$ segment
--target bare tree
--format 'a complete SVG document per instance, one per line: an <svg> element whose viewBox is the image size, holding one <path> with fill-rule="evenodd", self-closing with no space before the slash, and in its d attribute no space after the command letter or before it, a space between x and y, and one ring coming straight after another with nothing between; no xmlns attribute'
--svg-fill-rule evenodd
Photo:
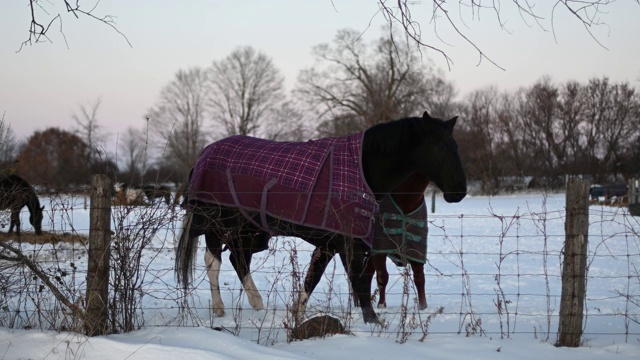
<svg viewBox="0 0 640 360"><path fill-rule="evenodd" d="M611 175L625 174L632 152L633 142L640 132L639 98L635 89L625 83L611 84L607 78L590 80L586 85L571 80L558 86L546 76L529 88L522 88L512 95L503 96L496 115L499 125L494 133L494 144L506 152L507 161L499 162L516 165L502 170L509 175L525 174L559 180L566 174L589 174L595 182L612 181ZM475 155L480 156L479 149L474 148Z"/></svg>
<svg viewBox="0 0 640 360"><path fill-rule="evenodd" d="M314 53L319 65L302 71L299 77L297 91L308 103L320 106L320 131L336 131L335 135L341 135L343 131L360 130L381 122L417 114L425 110L431 102L436 100L435 90L443 88L443 81L430 66L424 65L416 52L408 43L393 42L389 37L384 37L369 46L358 40L359 34L353 30L340 30L335 39L333 45L324 44L314 47Z"/></svg>
<svg viewBox="0 0 640 360"><path fill-rule="evenodd" d="M14 132L9 124L5 122L5 115L4 112L0 120L0 173L8 174L16 172L15 159L16 161L18 147Z"/></svg>
<svg viewBox="0 0 640 360"><path fill-rule="evenodd" d="M128 39L116 26L115 17L111 15L99 15L97 10L100 0L96 1L86 6L82 6L80 0L73 1L65 0L51 1L45 2L37 0L28 0L28 8L30 12L29 35L27 39L20 44L19 52L23 47L43 42L52 42L49 33L55 23L59 24L58 28L66 43L63 30L63 19L71 15L77 19L82 17L92 19L102 23L110 27L123 37L130 47L131 45Z"/></svg>
<svg viewBox="0 0 640 360"><path fill-rule="evenodd" d="M532 151L532 158L534 175L542 175L541 171L546 175L562 175L558 173L549 174L549 170L555 172L558 168L558 161L564 161L564 152L562 140L558 138L559 134L556 127L559 108L558 96L559 90L549 77L544 77L529 88L523 89L518 95L520 121L523 126L524 136L527 140L526 147Z"/></svg>
<svg viewBox="0 0 640 360"><path fill-rule="evenodd" d="M429 92L429 96L425 99L426 105L425 109L429 109L429 114L434 117L441 118L448 118L456 114L458 104L456 102L457 91L453 83L446 81L443 76L436 76L431 79L429 86L433 89Z"/></svg>
<svg viewBox="0 0 640 360"><path fill-rule="evenodd" d="M566 159L560 162L564 168L560 170L567 174L575 174L584 173L584 165L580 156L582 151L580 142L582 137L580 132L581 128L582 114L584 106L584 102L581 94L581 87L579 83L574 81L569 81L559 87L559 94L558 123L556 129L560 134L563 144L562 148Z"/></svg>
<svg viewBox="0 0 640 360"><path fill-rule="evenodd" d="M77 126L75 133L82 138L87 145L92 149L91 154L91 160L95 160L104 155L104 144L108 137L108 134L103 131L103 127L99 124L97 116L99 108L101 104L101 99L97 98L94 103L80 105L80 113L72 113L71 116Z"/></svg>
<svg viewBox="0 0 640 360"><path fill-rule="evenodd" d="M313 131L308 127L309 121L305 117L301 111L299 111L300 106L296 105L291 101L285 101L275 109L270 120L261 132L261 136L267 139L279 141L303 141L309 139Z"/></svg>
<svg viewBox="0 0 640 360"><path fill-rule="evenodd" d="M207 76L205 70L195 67L185 71L183 70L178 71L174 79L161 90L160 97L156 103L147 113L147 117L154 144L158 152L157 156L162 158L164 162L173 164L180 177L186 180L190 170L204 147L210 139L207 135L205 106L208 96Z"/></svg>
<svg viewBox="0 0 640 360"><path fill-rule="evenodd" d="M208 70L210 89L208 103L208 110L213 120L223 126L225 130L224 136L237 135L265 135L259 132L268 133L267 127L279 121L285 106L284 79L269 57L251 47L239 47L225 58L219 61L214 61Z"/></svg>
<svg viewBox="0 0 640 360"><path fill-rule="evenodd" d="M517 114L517 106L515 98L512 94L504 93L500 97L500 99L496 115L496 126L497 136L500 140L500 146L503 153L502 162L503 160L505 174L522 177L526 174L528 169L526 164L527 159L527 151L523 146L526 141L522 129L522 125Z"/></svg>
<svg viewBox="0 0 640 360"><path fill-rule="evenodd" d="M491 87L475 91L467 96L463 102L462 127L470 136L468 141L463 145L467 153L466 170L470 176L481 181L481 189L484 194L497 194L500 185L499 178L502 174L501 163L497 158L496 152L500 138L498 134L498 107L499 95L496 87Z"/></svg>
<svg viewBox="0 0 640 360"><path fill-rule="evenodd" d="M590 157L599 159L599 167L590 169L594 177L602 176L606 174L618 172L623 160L625 151L630 143L639 133L639 115L638 108L639 104L638 93L627 83L611 84L608 78L591 79L587 85L583 87L584 105L584 111L582 119L582 127L584 132L585 150L589 152Z"/></svg>
<svg viewBox="0 0 640 360"><path fill-rule="evenodd" d="M143 133L140 129L129 127L121 136L118 142L118 149L120 150L121 158L121 163L123 167L123 171L125 178L131 181L137 178L142 178L144 171L144 165L146 164L147 148L147 142Z"/></svg>

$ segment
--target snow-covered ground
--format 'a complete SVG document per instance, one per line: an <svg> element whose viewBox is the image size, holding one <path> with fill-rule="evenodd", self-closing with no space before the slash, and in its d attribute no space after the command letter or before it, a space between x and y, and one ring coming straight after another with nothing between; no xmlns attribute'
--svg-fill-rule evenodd
<svg viewBox="0 0 640 360"><path fill-rule="evenodd" d="M429 309L419 312L414 303L413 285L409 282L409 296L405 295L402 269L387 263L391 276L387 297L388 308L378 311L386 323L385 327L363 324L359 310L349 307L348 288L342 265L332 263L312 297L307 315L328 312L346 321L351 334L287 343L283 323L291 322L287 310L292 300L292 262L304 274L312 248L305 243L291 238L272 239L271 251L256 255L252 264L253 276L268 309L260 311L252 310L228 261L223 264L221 276L223 298L228 309L225 318L214 318L208 309L210 297L200 249L194 292L188 297L188 310L181 309L180 292L176 289L173 271L173 247L180 216L169 211L114 209L114 226L137 226L139 219L165 217L142 256L143 270L142 329L131 333L89 338L74 333L0 328L0 358L161 359L296 358L338 359L347 358L386 359L421 357L441 359L477 358L566 359L640 359L640 309L625 297L640 298L640 222L640 218L629 217L625 209L592 205L590 209L589 265L583 348L554 348L558 326L562 249L564 238L564 194L520 194L495 197L468 197L458 204L448 204L438 197L435 212L429 214L429 264L426 268ZM45 230L88 232L89 212L80 198L51 199ZM52 260L52 248L57 248L56 267L71 273L75 266L75 285L82 289L86 267L86 252L82 245L59 244L32 247L22 246L44 261ZM402 325L402 302L408 304L405 319L410 320ZM441 307L444 313L428 317ZM23 212L23 223L28 225L27 214Z"/></svg>

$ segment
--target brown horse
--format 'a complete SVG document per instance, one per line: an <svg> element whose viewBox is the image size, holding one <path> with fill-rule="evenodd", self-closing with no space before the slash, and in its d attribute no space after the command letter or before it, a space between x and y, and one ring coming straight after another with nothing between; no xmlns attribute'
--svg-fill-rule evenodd
<svg viewBox="0 0 640 360"><path fill-rule="evenodd" d="M388 257L398 266L411 265L416 290L418 294L419 306L422 310L427 308L425 289L424 265L426 261L427 223L427 214L424 193L429 183L429 179L418 173L414 172L400 185L382 199L380 212L376 218L376 225L373 245L365 260L365 268L363 276L371 288L374 272L376 275L377 287L379 295L377 308L386 308L386 289L389 279L389 274L386 266ZM313 289L321 279L310 272L308 272L304 282ZM315 249L311 259L320 256L319 249ZM346 260L341 254L340 258L346 270ZM354 305L359 306L358 298L354 296ZM397 228L389 228L391 223L396 223Z"/></svg>
<svg viewBox="0 0 640 360"><path fill-rule="evenodd" d="M20 211L26 205L30 213L29 221L34 228L37 235L42 234L41 226L43 218L43 211L44 207L41 207L38 197L33 187L24 179L16 175L0 176L0 209L11 209L10 225L8 233L13 233L14 227L17 235L20 236Z"/></svg>
<svg viewBox="0 0 640 360"><path fill-rule="evenodd" d="M386 289L389 279L389 275L386 265L388 256L396 265L404 266L408 263L412 269L414 282L418 296L419 305L420 309L427 309L427 302L425 292L425 285L424 264L426 260L426 245L427 239L426 208L424 193L429 183L427 178L415 172L393 191L387 199L383 199L383 203L392 199L397 206L395 210L400 210L401 222L405 224L405 229L410 226L415 228L418 239L411 243L412 239L404 234L389 235L389 231L385 231L383 219L378 218L374 243L366 264L365 273L371 283L374 271L376 273L377 287L379 295L377 308L386 308ZM410 221L403 219L413 213L425 218L418 224L410 225ZM408 249L412 245L421 250ZM383 216L381 207L381 217ZM387 241L387 246L383 245Z"/></svg>

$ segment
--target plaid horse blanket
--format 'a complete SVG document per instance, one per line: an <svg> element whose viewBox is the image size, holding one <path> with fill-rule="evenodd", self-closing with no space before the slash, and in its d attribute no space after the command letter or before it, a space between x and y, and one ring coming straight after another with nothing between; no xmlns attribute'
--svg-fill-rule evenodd
<svg viewBox="0 0 640 360"><path fill-rule="evenodd" d="M385 253L398 266L405 266L409 260L423 264L426 263L427 251L427 236L428 232L427 223L427 208L424 200L418 208L405 215L390 195L386 195L382 200L380 204L380 211L375 226L375 234L372 249L372 253Z"/></svg>
<svg viewBox="0 0 640 360"><path fill-rule="evenodd" d="M372 245L374 217L379 207L372 192L364 178L361 162L363 131L349 136L326 138L304 142L277 142L245 136L232 136L213 143L206 147L197 161L190 176L188 199L238 208L252 222L273 235L277 235L267 224L266 215L293 223L363 239L368 246Z"/></svg>

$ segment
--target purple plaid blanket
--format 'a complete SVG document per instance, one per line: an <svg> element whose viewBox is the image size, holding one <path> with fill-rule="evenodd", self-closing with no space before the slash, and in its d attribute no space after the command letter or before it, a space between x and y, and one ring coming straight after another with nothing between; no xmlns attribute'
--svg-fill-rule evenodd
<svg viewBox="0 0 640 360"><path fill-rule="evenodd" d="M379 207L362 173L361 156L363 131L346 137L326 138L304 142L277 142L245 136L233 136L213 143L206 147L197 161L190 176L189 199L238 208L254 223L272 234L277 235L267 226L265 214L290 222L364 239L368 246L372 244L374 217ZM260 220L256 220L246 212L258 212Z"/></svg>

